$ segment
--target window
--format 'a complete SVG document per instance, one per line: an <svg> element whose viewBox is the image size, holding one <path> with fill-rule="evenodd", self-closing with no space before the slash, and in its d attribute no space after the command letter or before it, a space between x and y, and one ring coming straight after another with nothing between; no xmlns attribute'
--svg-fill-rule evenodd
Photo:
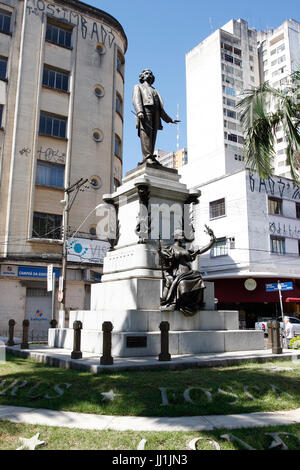
<svg viewBox="0 0 300 470"><path fill-rule="evenodd" d="M121 184L118 179L114 178L113 181L113 188L114 192L116 191Z"/></svg>
<svg viewBox="0 0 300 470"><path fill-rule="evenodd" d="M116 98L116 112L118 112L122 117L122 99L117 93Z"/></svg>
<svg viewBox="0 0 300 470"><path fill-rule="evenodd" d="M120 53L118 53L117 58L117 62L116 67L118 72L123 76L124 72L124 60L123 55L122 57Z"/></svg>
<svg viewBox="0 0 300 470"><path fill-rule="evenodd" d="M230 111L232 110L227 109L227 116L232 118L236 119L236 112L234 111Z"/></svg>
<svg viewBox="0 0 300 470"><path fill-rule="evenodd" d="M298 253L300 257L300 240L298 240Z"/></svg>
<svg viewBox="0 0 300 470"><path fill-rule="evenodd" d="M280 199L269 197L268 200L268 205L269 213L271 214L282 215L282 200Z"/></svg>
<svg viewBox="0 0 300 470"><path fill-rule="evenodd" d="M228 134L228 140L230 141L237 142L238 140L237 135L233 134Z"/></svg>
<svg viewBox="0 0 300 470"><path fill-rule="evenodd" d="M230 87L226 87L225 90L226 94L233 96L237 95L236 94L235 90L234 89Z"/></svg>
<svg viewBox="0 0 300 470"><path fill-rule="evenodd" d="M225 237L217 239L211 250L210 255L211 253L211 257L223 256L228 255L228 250L227 239L228 238Z"/></svg>
<svg viewBox="0 0 300 470"><path fill-rule="evenodd" d="M48 214L35 212L33 218L33 227L32 236L35 238L61 239L61 235L62 217L61 215Z"/></svg>
<svg viewBox="0 0 300 470"><path fill-rule="evenodd" d="M210 219L212 219L220 217L225 216L225 199L223 198L209 203Z"/></svg>
<svg viewBox="0 0 300 470"><path fill-rule="evenodd" d="M300 203L296 203L296 217L300 219Z"/></svg>
<svg viewBox="0 0 300 470"><path fill-rule="evenodd" d="M115 146L114 151L115 155L119 157L120 159L121 157L121 140L116 134L115 137Z"/></svg>
<svg viewBox="0 0 300 470"><path fill-rule="evenodd" d="M59 117L45 112L41 112L40 117L40 125L39 130L40 134L61 138L66 138L66 130L67 118Z"/></svg>
<svg viewBox="0 0 300 470"><path fill-rule="evenodd" d="M233 63L233 61L234 61L232 56L230 56L227 54L225 54L224 57L227 62Z"/></svg>
<svg viewBox="0 0 300 470"><path fill-rule="evenodd" d="M0 32L10 33L11 14L7 12L0 11Z"/></svg>
<svg viewBox="0 0 300 470"><path fill-rule="evenodd" d="M270 236L271 246L271 253L284 254L286 253L285 248L285 239L281 237Z"/></svg>
<svg viewBox="0 0 300 470"><path fill-rule="evenodd" d="M0 57L0 79L2 80L6 80L7 76L7 58L3 57Z"/></svg>
<svg viewBox="0 0 300 470"><path fill-rule="evenodd" d="M0 105L0 128L3 128L2 124L3 114L3 105Z"/></svg>
<svg viewBox="0 0 300 470"><path fill-rule="evenodd" d="M46 66L44 67L43 76L43 85L48 87L67 92L68 91L69 83L69 75L67 72L63 72Z"/></svg>
<svg viewBox="0 0 300 470"><path fill-rule="evenodd" d="M68 29L66 29L60 26L56 26L50 23L47 23L46 36L46 41L48 41L64 47L71 48L71 40L72 32Z"/></svg>
<svg viewBox="0 0 300 470"><path fill-rule="evenodd" d="M39 185L49 186L59 188L64 188L64 166L56 164L40 161L37 162L36 184Z"/></svg>

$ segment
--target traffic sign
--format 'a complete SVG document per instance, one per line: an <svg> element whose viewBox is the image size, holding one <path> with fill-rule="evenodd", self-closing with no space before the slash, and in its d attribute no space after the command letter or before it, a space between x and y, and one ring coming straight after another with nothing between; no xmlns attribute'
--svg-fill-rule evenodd
<svg viewBox="0 0 300 470"><path fill-rule="evenodd" d="M53 290L53 264L49 265L48 264L47 271L47 290L48 292Z"/></svg>
<svg viewBox="0 0 300 470"><path fill-rule="evenodd" d="M281 290L282 291L293 290L293 283L291 282L286 282L282 283L278 283L266 284L266 292L273 292Z"/></svg>

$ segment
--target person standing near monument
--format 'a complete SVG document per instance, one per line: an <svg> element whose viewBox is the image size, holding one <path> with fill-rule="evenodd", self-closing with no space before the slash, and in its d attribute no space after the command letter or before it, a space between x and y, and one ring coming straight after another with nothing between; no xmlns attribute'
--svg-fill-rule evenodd
<svg viewBox="0 0 300 470"><path fill-rule="evenodd" d="M157 131L163 129L161 119L166 122L175 124L181 121L173 120L164 110L163 100L157 90L152 86L155 80L155 78L151 70L145 69L140 73L139 78L140 83L135 85L133 91L133 104L136 114L136 126L138 130L138 135L140 138L143 157L143 162L147 161L151 163L161 164L155 159L154 153Z"/></svg>
<svg viewBox="0 0 300 470"><path fill-rule="evenodd" d="M289 349L289 343L292 338L294 338L295 334L295 330L293 324L290 322L289 317L285 316L284 319L284 327L286 344L286 348Z"/></svg>

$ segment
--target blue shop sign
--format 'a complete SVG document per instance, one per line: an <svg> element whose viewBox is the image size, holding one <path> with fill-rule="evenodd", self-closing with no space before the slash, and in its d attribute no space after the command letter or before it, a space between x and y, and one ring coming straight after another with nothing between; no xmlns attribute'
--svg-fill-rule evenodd
<svg viewBox="0 0 300 470"><path fill-rule="evenodd" d="M19 266L18 269L18 277L27 277L32 278L47 279L47 267L41 267L23 266ZM54 268L53 271L55 273L55 277L58 279L60 275L60 269L58 268Z"/></svg>

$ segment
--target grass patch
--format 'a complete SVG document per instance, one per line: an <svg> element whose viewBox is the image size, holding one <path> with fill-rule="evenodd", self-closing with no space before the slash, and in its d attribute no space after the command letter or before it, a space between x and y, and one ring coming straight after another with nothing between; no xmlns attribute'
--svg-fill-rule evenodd
<svg viewBox="0 0 300 470"><path fill-rule="evenodd" d="M75 370L50 367L30 359L23 359L7 354L7 361L0 364L0 404L114 415L149 416L185 416L217 414L246 413L261 411L275 411L300 407L300 361L276 361L268 363L250 363L237 366L164 371L159 370L155 371L105 372L99 375ZM103 394L111 390L118 395L112 402L103 400ZM267 369L275 366L293 368L293 370L277 372Z"/></svg>
<svg viewBox="0 0 300 470"><path fill-rule="evenodd" d="M124 432L112 431L100 431L84 430L12 423L8 421L0 421L0 450L13 450L21 445L19 437L31 438L35 433L40 433L39 440L45 441L45 445L37 448L37 450L136 450L139 443L142 439L146 439L145 450L154 450L158 451L173 450L189 451L188 445L193 439L203 438L196 443L197 450L214 450L208 439L212 439L219 444L222 450L244 450L244 445L236 441L230 442L220 437L224 434L232 434L253 448L259 450L267 450L274 439L266 433L282 432L289 433L280 435L280 437L289 450L300 450L300 424L287 426L278 426L226 431L225 429L212 432L138 432L128 431Z"/></svg>

